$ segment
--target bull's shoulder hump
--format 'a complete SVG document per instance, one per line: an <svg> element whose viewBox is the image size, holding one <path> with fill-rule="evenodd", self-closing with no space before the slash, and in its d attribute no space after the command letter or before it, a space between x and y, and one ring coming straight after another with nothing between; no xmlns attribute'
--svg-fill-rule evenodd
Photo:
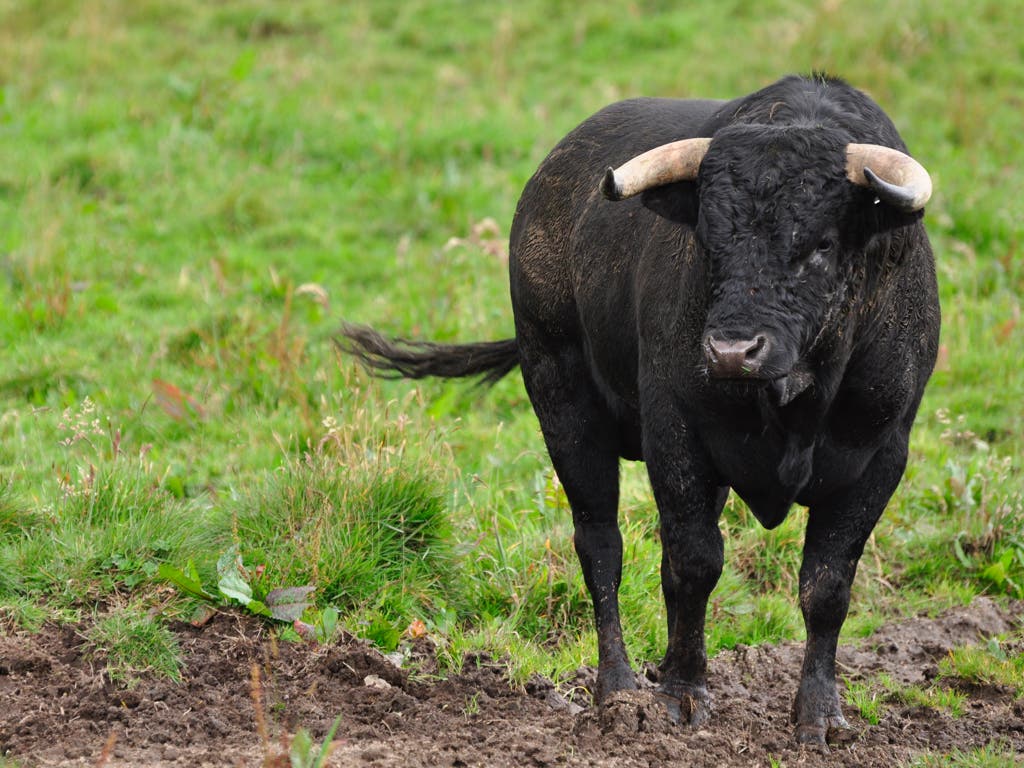
<svg viewBox="0 0 1024 768"><path fill-rule="evenodd" d="M639 154L657 146L685 138L696 137L710 117L720 111L727 102L712 100L695 100L643 97L612 103L583 121L559 142L540 165L539 173L542 178L553 173L570 175L585 174L589 183L594 169L602 173L610 166L616 166Z"/></svg>
<svg viewBox="0 0 1024 768"><path fill-rule="evenodd" d="M605 107L580 124L567 138L591 136L611 139L617 137L621 140L629 141L631 136L644 143L664 143L693 136L707 119L721 109L728 102L708 99L680 99L649 97L639 97L613 103Z"/></svg>

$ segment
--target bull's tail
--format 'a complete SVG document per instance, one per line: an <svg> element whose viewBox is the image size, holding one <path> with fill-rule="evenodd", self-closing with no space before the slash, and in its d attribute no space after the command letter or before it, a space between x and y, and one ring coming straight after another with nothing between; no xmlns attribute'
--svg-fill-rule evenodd
<svg viewBox="0 0 1024 768"><path fill-rule="evenodd" d="M461 344L446 344L398 339L388 339L369 327L345 324L342 328L336 342L341 350L356 357L372 374L384 378L413 378L435 377L448 378L479 377L481 384L493 385L520 363L517 339Z"/></svg>

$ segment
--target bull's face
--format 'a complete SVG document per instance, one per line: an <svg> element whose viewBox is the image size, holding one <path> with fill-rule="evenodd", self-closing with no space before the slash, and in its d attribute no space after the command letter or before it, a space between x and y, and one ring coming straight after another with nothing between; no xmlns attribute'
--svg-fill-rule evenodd
<svg viewBox="0 0 1024 768"><path fill-rule="evenodd" d="M656 148L607 173L601 187L607 197L618 199L680 181L696 181L696 235L710 262L710 288L707 317L701 343L708 375L713 379L744 380L770 386L783 406L810 384L807 361L840 313L864 245L861 210L873 198L862 190L868 187L878 200L904 213L915 213L926 203L932 188L926 170L904 153L886 147L850 143L837 132L814 127L734 125L718 131L713 139L690 139Z"/></svg>
<svg viewBox="0 0 1024 768"><path fill-rule="evenodd" d="M845 142L827 133L806 129L742 127L720 132L704 158L699 172L697 238L710 262L711 282L707 318L701 342L709 377L716 379L741 379L775 383L780 398L791 399L799 388L790 377L811 352L816 339L836 316L852 272L853 252L845 236L847 213L858 190L845 179Z"/></svg>

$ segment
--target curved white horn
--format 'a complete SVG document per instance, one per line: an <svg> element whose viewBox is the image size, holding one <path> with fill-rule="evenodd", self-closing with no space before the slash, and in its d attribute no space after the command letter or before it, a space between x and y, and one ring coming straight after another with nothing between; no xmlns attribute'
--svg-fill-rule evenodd
<svg viewBox="0 0 1024 768"><path fill-rule="evenodd" d="M662 145L634 157L617 169L608 168L600 185L601 192L607 199L616 201L631 197L649 189L680 181L695 180L702 160L711 142L711 138L690 138Z"/></svg>
<svg viewBox="0 0 1024 768"><path fill-rule="evenodd" d="M847 178L855 184L872 189L880 199L905 212L921 211L932 195L932 183L928 172L922 165L905 153L882 145L850 143L847 147Z"/></svg>

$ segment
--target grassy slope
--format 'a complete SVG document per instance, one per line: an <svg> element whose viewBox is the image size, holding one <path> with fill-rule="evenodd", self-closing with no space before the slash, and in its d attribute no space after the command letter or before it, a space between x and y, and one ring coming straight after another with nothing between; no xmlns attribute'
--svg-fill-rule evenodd
<svg viewBox="0 0 1024 768"><path fill-rule="evenodd" d="M449 641L453 661L467 645L511 651L523 670L560 671L592 657L588 605L571 548L568 514L516 373L486 395L458 386L371 382L332 352L329 336L342 317L441 340L496 338L512 333L502 248L518 192L545 153L574 124L610 100L638 94L732 96L755 89L785 72L823 69L841 74L879 99L935 178L937 192L927 218L939 265L945 323L940 364L921 411L909 474L865 555L848 632L865 632L888 615L1024 588L1020 479L1024 402L1020 201L1024 152L1019 137L1024 50L1014 25L1024 6L1014 2L839 2L693 3L684 11L665 3L310 2L305 3L85 2L0 2L0 303L0 478L0 602L23 623L101 604L182 606L147 580L150 561L195 562L209 580L218 554L237 542L247 563L265 565L264 587L316 580L320 604L337 603L349 625L389 642L414 617ZM723 519L729 565L712 603L712 647L802 634L794 592L804 512L768 534L732 503ZM638 658L655 659L663 642L655 514L640 466L623 473L627 563L624 599L629 645Z"/></svg>

